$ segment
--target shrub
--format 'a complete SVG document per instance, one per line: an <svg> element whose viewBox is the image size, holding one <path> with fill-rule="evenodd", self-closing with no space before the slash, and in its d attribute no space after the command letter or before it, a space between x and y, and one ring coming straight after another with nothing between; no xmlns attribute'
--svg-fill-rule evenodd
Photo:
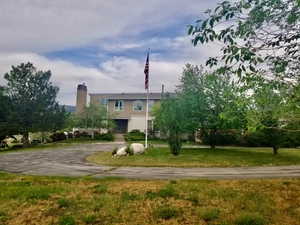
<svg viewBox="0 0 300 225"><path fill-rule="evenodd" d="M31 143L31 145L36 145L41 144L41 141L39 140L32 140Z"/></svg>
<svg viewBox="0 0 300 225"><path fill-rule="evenodd" d="M215 139L214 142L217 145L240 145L242 141L242 136L240 131L238 130L217 130L213 138ZM205 144L209 145L211 141L211 137L212 138L209 132L210 131L201 131L199 134L199 138L200 138L203 144Z"/></svg>
<svg viewBox="0 0 300 225"><path fill-rule="evenodd" d="M240 215L237 219L236 217L235 224L236 225L264 225L265 223L265 222L262 216L261 216L257 214L242 214L244 215Z"/></svg>
<svg viewBox="0 0 300 225"><path fill-rule="evenodd" d="M55 142L65 140L66 140L66 135L62 132L58 132L60 133L53 133L50 137L54 143Z"/></svg>
<svg viewBox="0 0 300 225"><path fill-rule="evenodd" d="M145 139L145 134L142 132L138 130L133 130L128 133L124 135L125 142L126 141L140 141Z"/></svg>
<svg viewBox="0 0 300 225"><path fill-rule="evenodd" d="M159 208L154 211L154 216L157 218L168 220L169 219L174 218L179 216L180 212L178 209L167 206L164 206Z"/></svg>
<svg viewBox="0 0 300 225"><path fill-rule="evenodd" d="M201 218L207 222L210 221L214 220L218 218L220 213L220 210L216 208L212 208L214 209L207 209L201 213Z"/></svg>
<svg viewBox="0 0 300 225"><path fill-rule="evenodd" d="M16 144L14 145L9 149L14 150L20 149L24 147L23 144Z"/></svg>
<svg viewBox="0 0 300 225"><path fill-rule="evenodd" d="M74 225L76 224L75 219L71 216L63 216L59 218L58 225Z"/></svg>
<svg viewBox="0 0 300 225"><path fill-rule="evenodd" d="M100 133L95 134L94 139L99 140L108 141L112 141L114 140L114 136L111 132L107 132L109 133L99 134Z"/></svg>

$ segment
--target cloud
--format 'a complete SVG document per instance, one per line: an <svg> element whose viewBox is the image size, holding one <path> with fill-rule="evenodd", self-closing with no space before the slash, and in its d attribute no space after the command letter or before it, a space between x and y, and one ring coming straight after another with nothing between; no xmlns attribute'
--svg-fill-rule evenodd
<svg viewBox="0 0 300 225"><path fill-rule="evenodd" d="M153 30L166 27L171 24L175 23L189 16L195 16L195 19L206 8L211 6L215 3L211 1L205 1L191 0L187 2L180 0L167 0L163 1L159 0L144 1L136 0L116 0L112 1L90 0L53 0L49 1L39 0L11 0L0 2L0 24L1 34L0 51L4 52L33 52L40 53L87 45L94 43L100 43L105 39L117 38L137 35L145 31Z"/></svg>
<svg viewBox="0 0 300 225"><path fill-rule="evenodd" d="M21 63L30 61L40 70L52 70L52 82L60 88L58 99L62 104L66 104L75 105L76 91L77 84L85 82L87 84L89 93L106 92L140 92L144 91L144 76L143 72L144 66L144 62L133 59L122 57L115 57L110 60L103 63L100 68L91 68L75 65L69 62L58 60L50 60L40 55L33 53L13 53L9 54L0 54L0 75L10 71L11 65L17 65ZM164 62L152 61L151 66L150 75L152 91L160 91L160 87L163 82L170 90L173 90L175 85L178 80L178 75L182 65L170 62ZM1 85L5 84L5 81L1 75L0 82Z"/></svg>
<svg viewBox="0 0 300 225"><path fill-rule="evenodd" d="M53 0L49 1L39 0L12 0L0 2L0 27L1 31L0 52L0 85L4 84L3 74L9 71L11 66L30 61L39 69L52 71L52 82L60 88L58 99L63 104L75 105L76 91L77 84L85 82L87 84L89 93L104 92L144 92L144 79L145 49L151 46L150 77L150 86L152 91L159 91L163 83L168 91L173 91L178 83L183 68L185 63L203 64L208 57L218 53L219 46L212 45L193 47L190 38L175 30L177 26L185 28L183 24L186 19L191 23L199 17L200 13L216 4L214 1L189 0L188 2L180 0L152 0L148 1L132 0L116 0L112 1L90 0ZM85 61L94 61L89 64ZM54 54L58 52L62 54Z"/></svg>

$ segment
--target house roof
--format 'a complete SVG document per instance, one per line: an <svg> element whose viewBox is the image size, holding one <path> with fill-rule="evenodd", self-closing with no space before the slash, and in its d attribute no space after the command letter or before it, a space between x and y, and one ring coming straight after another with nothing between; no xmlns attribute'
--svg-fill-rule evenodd
<svg viewBox="0 0 300 225"><path fill-rule="evenodd" d="M105 98L105 99L114 100L119 100L117 99L124 100L134 100L143 99L147 99L147 97L146 93L96 93L92 94L88 94L92 97ZM149 99L154 100L160 100L161 98L161 93L149 93Z"/></svg>

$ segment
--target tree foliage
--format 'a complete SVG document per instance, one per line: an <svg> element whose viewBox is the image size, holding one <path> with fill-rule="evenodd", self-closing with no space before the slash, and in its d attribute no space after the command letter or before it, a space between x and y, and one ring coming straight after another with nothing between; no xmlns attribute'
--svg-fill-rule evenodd
<svg viewBox="0 0 300 225"><path fill-rule="evenodd" d="M84 108L83 112L79 113L81 114L76 114L71 117L71 122L70 126L72 127L87 128L93 128L100 129L102 128L110 130L114 127L114 124L111 118L111 115L108 113L107 108L102 105L94 104L90 104L89 106Z"/></svg>
<svg viewBox="0 0 300 225"><path fill-rule="evenodd" d="M216 73L212 73L204 72L203 69L198 67L187 64L183 72L180 85L178 88L178 96L182 99L185 115L189 118L187 127L193 131L200 129L204 135L208 136L211 147L215 147L216 134L218 130L237 129L243 129L246 125L245 119L246 99L235 82L227 75L223 75L221 76Z"/></svg>
<svg viewBox="0 0 300 225"><path fill-rule="evenodd" d="M155 118L155 125L159 128L163 135L167 137L170 148L173 155L177 155L180 153L182 142L182 135L188 131L187 127L189 123L188 122L189 118L185 115L185 111L181 99L174 96L166 95L162 100L159 106L154 107L152 114Z"/></svg>
<svg viewBox="0 0 300 225"><path fill-rule="evenodd" d="M221 49L222 53L220 57L212 57L208 59L206 64L210 66L220 65L219 72L231 71L244 80L255 77L258 73L266 75L266 77L278 78L278 80L290 81L290 79L299 80L300 69L299 65L300 57L300 2L297 0L240 0L238 1L224 1L218 4L215 9L206 10L206 19L201 19L197 21L195 25L190 25L188 33L194 37L192 41L194 45L203 44L211 42L222 42L224 47Z"/></svg>
<svg viewBox="0 0 300 225"><path fill-rule="evenodd" d="M7 95L11 104L11 110L8 118L9 126L16 127L18 133L23 134L25 143L28 143L28 138L29 132L46 131L54 131L63 127L66 116L64 108L61 108L56 100L56 97L59 89L50 82L51 75L51 71L39 71L30 63L23 63L17 66L13 66L10 72L5 74L4 77L7 82L6 88Z"/></svg>

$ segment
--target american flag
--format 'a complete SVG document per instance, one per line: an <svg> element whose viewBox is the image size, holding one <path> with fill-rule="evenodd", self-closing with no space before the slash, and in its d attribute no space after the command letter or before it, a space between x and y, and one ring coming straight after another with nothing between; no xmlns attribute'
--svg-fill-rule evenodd
<svg viewBox="0 0 300 225"><path fill-rule="evenodd" d="M149 86L149 52L148 50L147 57L144 71L145 77L145 89L148 90Z"/></svg>

